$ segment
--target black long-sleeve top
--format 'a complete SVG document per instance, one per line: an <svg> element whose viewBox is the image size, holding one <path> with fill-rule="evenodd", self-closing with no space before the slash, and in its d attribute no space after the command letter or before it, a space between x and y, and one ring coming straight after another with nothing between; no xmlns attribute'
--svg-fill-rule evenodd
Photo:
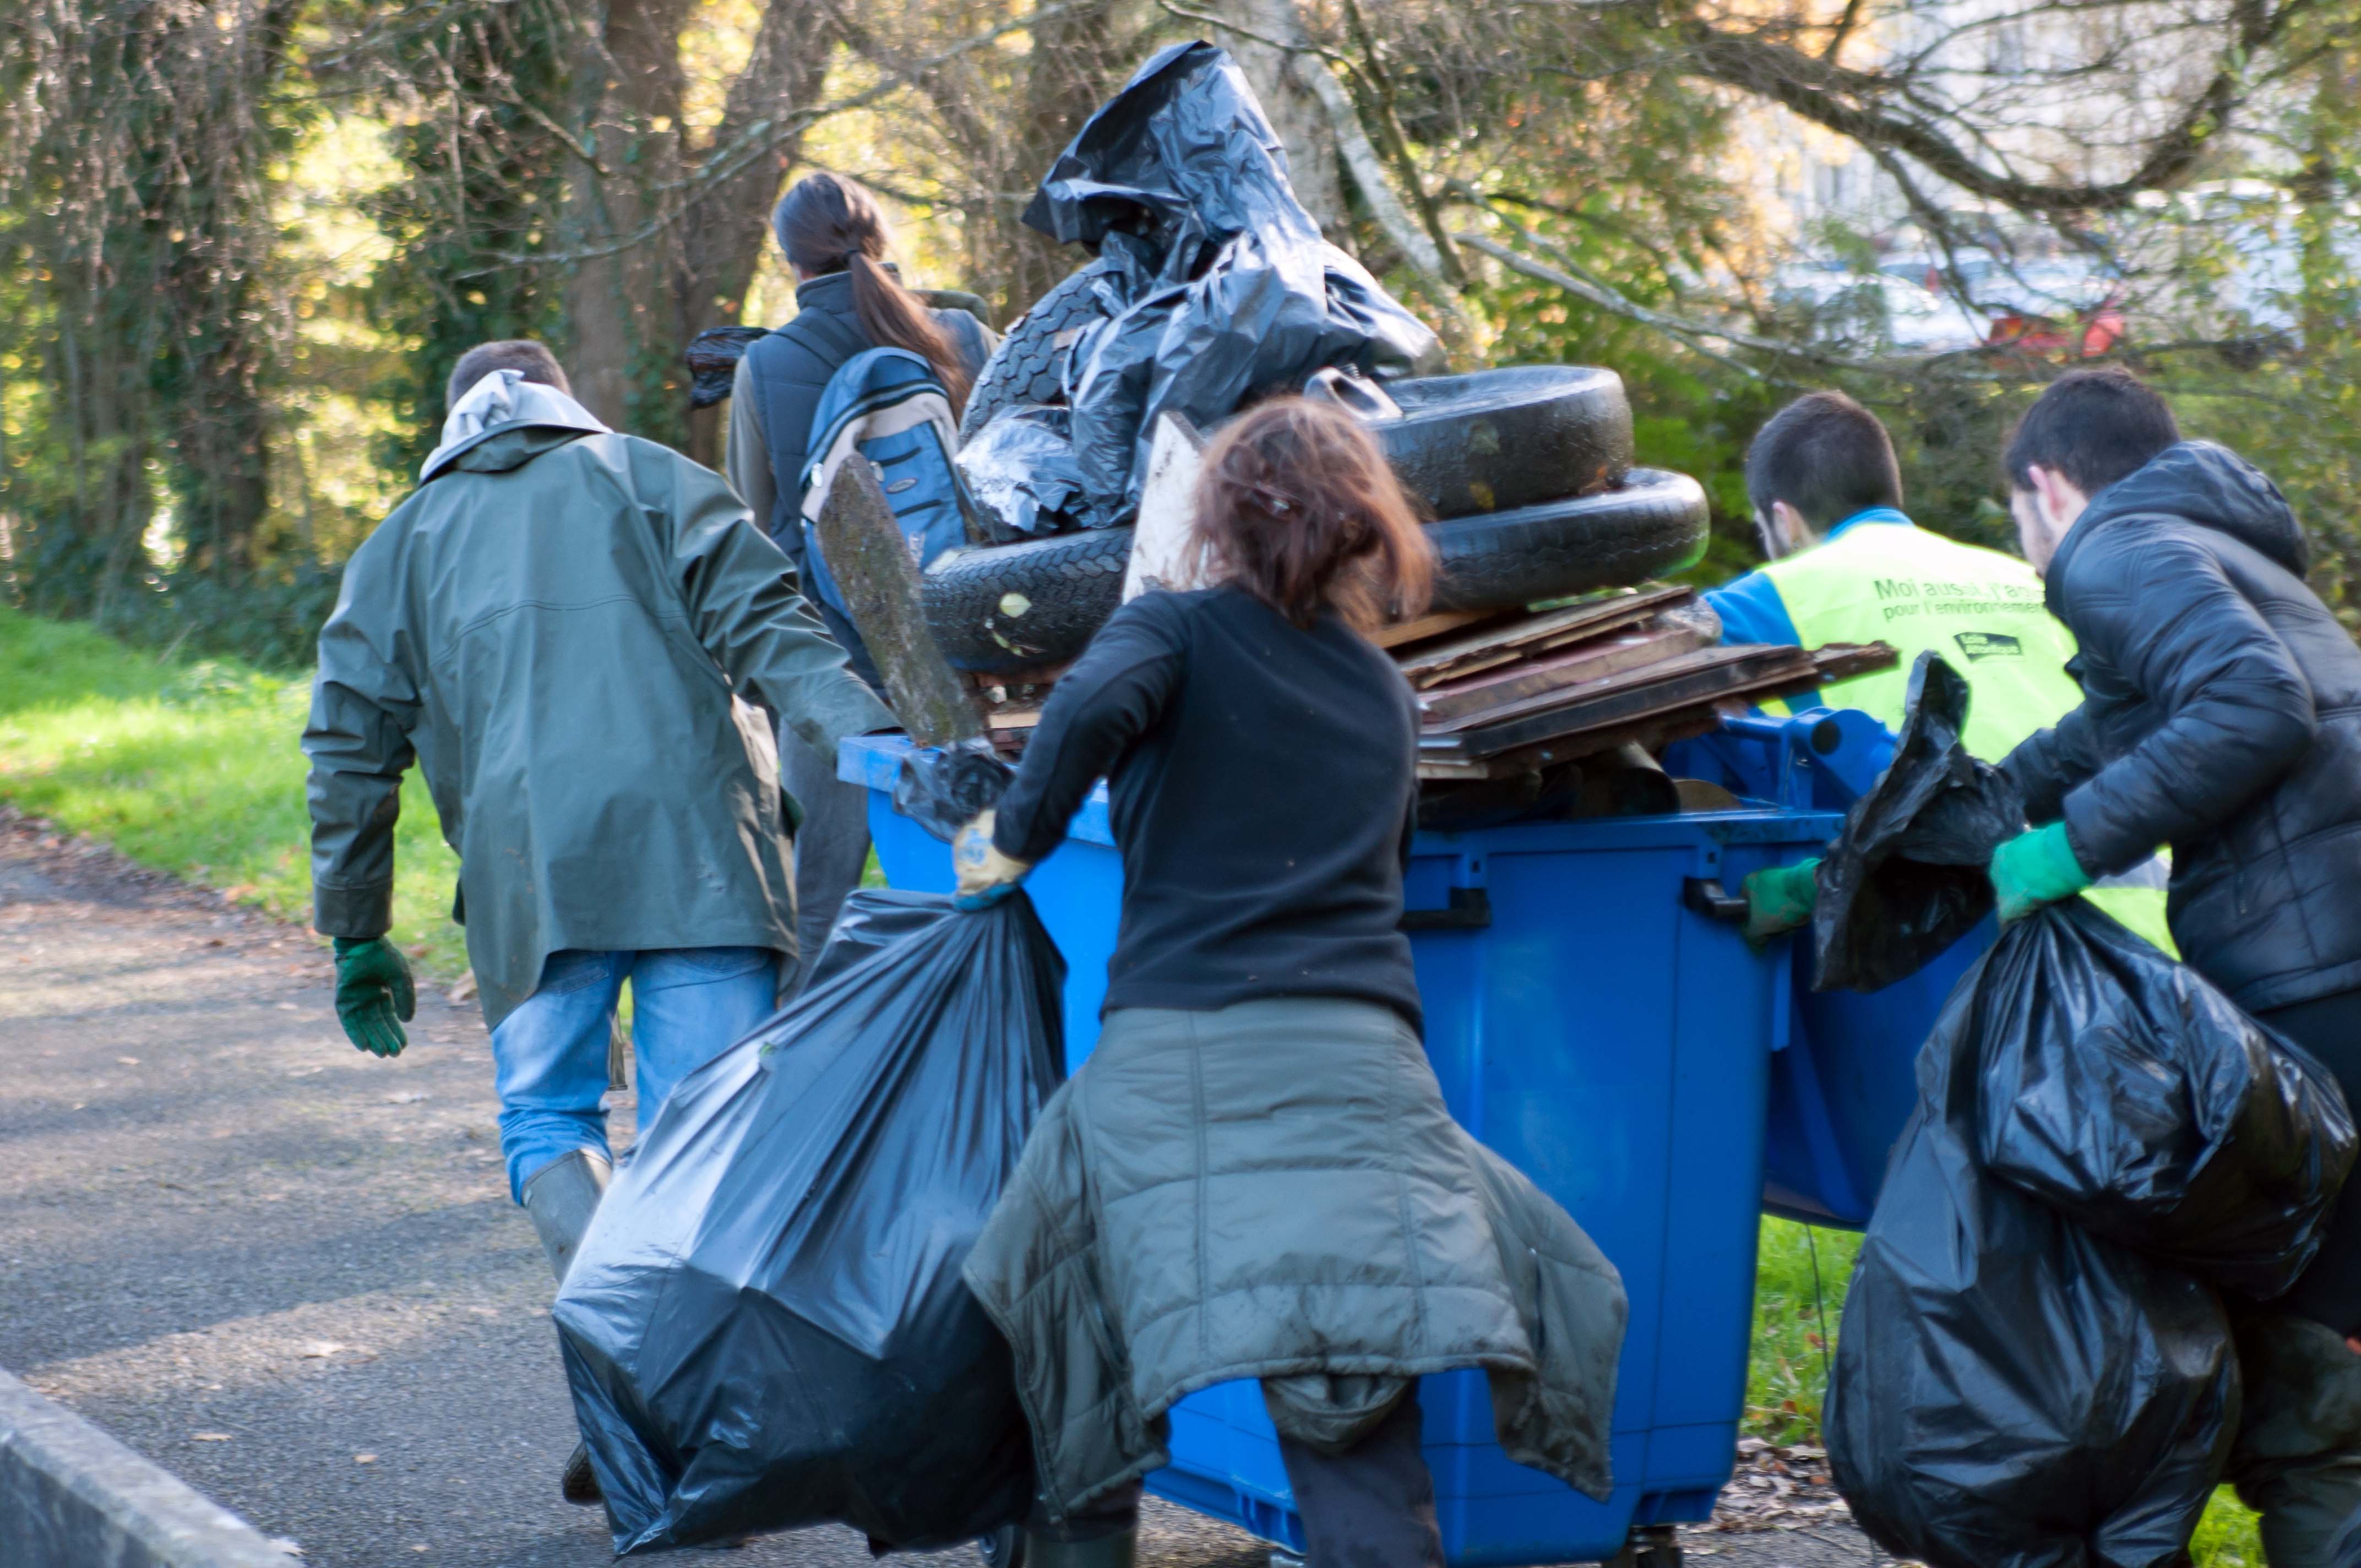
<svg viewBox="0 0 2361 1568"><path fill-rule="evenodd" d="M1378 649L1332 614L1301 630L1246 592L1222 587L1188 593L1148 592L1119 609L1052 692L1015 781L998 806L994 841L1003 853L1032 863L1054 850L1095 780L1109 778L1112 828L1125 864L1125 895L1105 1006L1209 1010L1267 996L1361 997L1394 1008L1418 1028L1423 1021L1407 940L1399 928L1415 804L1416 705L1397 667Z"/></svg>

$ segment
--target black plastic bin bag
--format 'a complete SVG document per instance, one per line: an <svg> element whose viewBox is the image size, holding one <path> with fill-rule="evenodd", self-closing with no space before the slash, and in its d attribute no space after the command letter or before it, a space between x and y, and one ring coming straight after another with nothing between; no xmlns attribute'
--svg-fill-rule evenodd
<svg viewBox="0 0 2361 1568"><path fill-rule="evenodd" d="M2079 898L2012 927L1973 975L1982 1028L1978 1148L1987 1172L2048 1204L2090 1232L2254 1298L2274 1297L2290 1288L2315 1255L2355 1156L2355 1126L2339 1086L2323 1065L2240 1011L2207 981Z"/></svg>
<svg viewBox="0 0 2361 1568"><path fill-rule="evenodd" d="M2090 1234L2057 1210L1988 1174L1978 1157L1982 1046L1990 1026L1977 970L1961 981L1919 1060L1920 1103L1899 1141L1853 1271L1827 1403L1826 1433L1834 1477L1860 1525L1885 1550L1942 1568L2160 1568L2176 1563L2224 1468L2237 1418L2236 1368L2221 1297L2195 1276ZM2068 919L2054 911L2026 925Z"/></svg>
<svg viewBox="0 0 2361 1568"><path fill-rule="evenodd" d="M1850 808L1844 831L1818 868L1813 929L1817 990L1877 991L1919 970L1973 928L1995 905L1987 869L1993 849L2025 827L2022 795L1996 769L1969 754L1960 740L1971 697L1966 681L1933 652L1921 652L1911 673L1905 717L1894 762L1876 784Z"/></svg>
<svg viewBox="0 0 2361 1568"><path fill-rule="evenodd" d="M1067 385L1074 459L1096 512L1111 521L1132 512L1157 415L1170 409L1207 431L1259 394L1300 389L1312 373L1332 365L1372 375L1404 375L1437 357L1437 339L1349 256L1326 242L1290 189L1284 149L1242 73L1225 51L1201 41L1164 49L1089 119L1044 179L1023 221L1053 237L1096 250L1101 299L1113 309L1071 345Z"/></svg>
<svg viewBox="0 0 2361 1568"><path fill-rule="evenodd" d="M937 1548L972 1539L1023 1516L1032 1492L1031 1453L1007 1348L961 1282L961 1266L1060 1071L1062 959L1021 894L977 914L957 912L939 894L854 893L806 992L765 1025L682 1080L609 1190L555 1310L577 1417L603 1492L619 1555L835 1520L865 1531L878 1548Z"/></svg>
<svg viewBox="0 0 2361 1568"><path fill-rule="evenodd" d="M1105 525L1113 521L1092 505L1071 447L1071 411L1064 407L1016 407L994 418L963 444L955 460L996 544Z"/></svg>

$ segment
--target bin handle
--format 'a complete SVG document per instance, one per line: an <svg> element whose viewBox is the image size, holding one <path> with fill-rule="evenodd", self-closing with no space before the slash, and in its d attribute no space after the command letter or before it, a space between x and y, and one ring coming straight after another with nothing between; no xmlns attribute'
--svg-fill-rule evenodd
<svg viewBox="0 0 2361 1568"><path fill-rule="evenodd" d="M1732 924L1742 924L1748 916L1748 901L1741 895L1730 894L1718 879L1689 877L1683 880L1683 903L1685 907L1708 918Z"/></svg>
<svg viewBox="0 0 2361 1568"><path fill-rule="evenodd" d="M1455 886L1450 888L1448 907L1438 909L1405 909L1398 927L1404 931L1462 930L1488 928L1492 924L1492 912L1486 888Z"/></svg>

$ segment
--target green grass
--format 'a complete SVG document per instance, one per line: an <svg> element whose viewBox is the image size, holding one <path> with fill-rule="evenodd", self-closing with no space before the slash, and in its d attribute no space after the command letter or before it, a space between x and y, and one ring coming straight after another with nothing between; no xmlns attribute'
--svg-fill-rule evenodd
<svg viewBox="0 0 2361 1568"><path fill-rule="evenodd" d="M1833 1357L1836 1332L1860 1236L1850 1233L1816 1228L1766 1216L1760 1232L1756 1299L1744 1425L1747 1431L1775 1442L1818 1442L1827 1361Z"/></svg>
<svg viewBox="0 0 2361 1568"><path fill-rule="evenodd" d="M68 828L104 839L137 861L213 887L288 919L309 921L307 827L300 738L308 699L307 684L226 661L162 661L83 627L37 620L0 608L0 796ZM1859 1236L1767 1218L1763 1224L1744 1429L1781 1443L1819 1442L1822 1393ZM432 806L414 772L405 788L398 836L395 935L436 974L456 976L466 965L461 932L447 918L456 860L440 839ZM2197 1568L2261 1568L2254 1518L2225 1488L2215 1497L2191 1546ZM873 859L867 882L880 883Z"/></svg>
<svg viewBox="0 0 2361 1568"><path fill-rule="evenodd" d="M223 891L236 900L308 926L310 904L304 761L299 744L309 697L307 681L271 674L229 660L160 660L82 626L45 620L0 608L0 797L69 829L100 838L142 863ZM453 979L467 967L462 933L448 918L457 860L441 840L431 802L414 771L405 786L397 837L394 937L435 976Z"/></svg>

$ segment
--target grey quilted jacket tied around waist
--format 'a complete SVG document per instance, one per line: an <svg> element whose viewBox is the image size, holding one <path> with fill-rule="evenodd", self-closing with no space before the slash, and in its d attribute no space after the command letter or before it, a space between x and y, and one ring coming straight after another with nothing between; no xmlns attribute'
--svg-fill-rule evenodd
<svg viewBox="0 0 2361 1568"><path fill-rule="evenodd" d="M1565 1211L1453 1121L1416 1035L1391 1010L1358 1001L1291 998L1249 1002L1208 1014L1132 1008L1110 1014L1096 1054L1046 1107L1014 1178L965 1266L968 1283L1011 1343L1050 1512L1060 1518L1114 1486L1167 1463L1165 1412L1188 1393L1216 1383L1257 1377L1279 1431L1328 1453L1350 1446L1381 1416L1406 1378L1476 1365L1489 1374L1498 1436L1509 1455L1601 1499L1609 1492L1609 1438L1627 1304L1618 1272Z"/></svg>

